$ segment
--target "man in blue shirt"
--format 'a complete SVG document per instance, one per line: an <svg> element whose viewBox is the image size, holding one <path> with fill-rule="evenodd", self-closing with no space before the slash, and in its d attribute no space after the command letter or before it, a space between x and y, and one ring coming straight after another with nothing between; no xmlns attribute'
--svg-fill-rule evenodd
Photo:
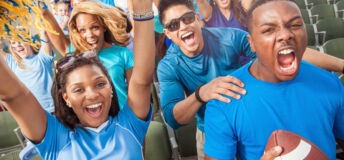
<svg viewBox="0 0 344 160"><path fill-rule="evenodd" d="M194 8L191 1L181 0L161 0L159 6L160 20L165 27L164 34L174 42L169 48L166 55L160 62L158 66L158 77L160 86L161 104L165 119L170 126L175 129L190 122L196 115L197 121L197 133L204 137L204 121L205 103L212 99L217 99L227 103L231 101L227 96L233 97L238 99L241 97L237 93L246 94L245 90L241 88L245 85L236 78L229 76L225 76L240 68L240 54L251 58L255 58L255 54L251 51L247 37L247 32L229 28L201 28L199 15L194 13ZM307 48L304 58L311 63L333 71L342 71L344 65L344 61L318 52ZM204 141L197 139L198 146L203 146ZM199 155L202 155L203 148L198 148Z"/></svg>
<svg viewBox="0 0 344 160"><path fill-rule="evenodd" d="M204 151L209 159L232 159L236 156L238 160L244 159L253 160L259 159L263 154L266 143L271 133L278 129L284 129L300 135L311 141L326 153L331 160L336 160L336 137L339 143L343 145L344 135L344 87L336 75L303 61L302 57L307 45L307 35L300 11L293 0L257 0L248 12L248 26L250 34L249 39L252 51L257 52L257 59L241 68L231 74L243 82L248 93L239 100L234 99L230 104L215 100L211 100L207 105L205 120L205 145Z"/></svg>

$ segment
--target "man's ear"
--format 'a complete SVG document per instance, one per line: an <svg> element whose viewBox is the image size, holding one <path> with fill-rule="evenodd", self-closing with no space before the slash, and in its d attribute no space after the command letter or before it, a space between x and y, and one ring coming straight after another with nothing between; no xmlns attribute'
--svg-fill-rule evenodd
<svg viewBox="0 0 344 160"><path fill-rule="evenodd" d="M169 31L165 28L164 27L163 31L166 36L170 39L171 39L171 36Z"/></svg>
<svg viewBox="0 0 344 160"><path fill-rule="evenodd" d="M250 47L252 52L256 52L256 51L253 40L252 39L251 35L247 35L247 38L250 44Z"/></svg>

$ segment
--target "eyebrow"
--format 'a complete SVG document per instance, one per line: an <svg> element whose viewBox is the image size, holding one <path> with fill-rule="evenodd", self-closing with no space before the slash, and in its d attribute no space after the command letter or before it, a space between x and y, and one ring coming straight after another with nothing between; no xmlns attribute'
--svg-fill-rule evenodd
<svg viewBox="0 0 344 160"><path fill-rule="evenodd" d="M97 23L97 21L94 21L88 24L93 25L95 23ZM78 29L83 28L86 24L82 26L79 26L77 27Z"/></svg>
<svg viewBox="0 0 344 160"><path fill-rule="evenodd" d="M80 82L78 83L73 83L69 86L72 87L73 86L83 84ZM101 78L107 78L104 76L98 76L98 77L93 80L103 79Z"/></svg>
<svg viewBox="0 0 344 160"><path fill-rule="evenodd" d="M302 17L299 15L297 15L295 16L289 20L288 20L286 24L290 24L292 22L297 19L300 19ZM268 26L275 26L275 24L271 22L266 22L268 23L264 23L258 26L259 27L267 25Z"/></svg>

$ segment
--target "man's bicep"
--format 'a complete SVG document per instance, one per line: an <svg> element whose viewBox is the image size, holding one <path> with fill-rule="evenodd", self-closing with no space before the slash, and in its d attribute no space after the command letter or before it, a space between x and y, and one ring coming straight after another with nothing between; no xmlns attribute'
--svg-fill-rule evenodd
<svg viewBox="0 0 344 160"><path fill-rule="evenodd" d="M237 140L233 130L231 124L223 111L220 107L221 103L224 103L217 100L211 100L207 105L205 115L205 139L204 152L210 157L218 159L232 159L235 157L237 148L236 149Z"/></svg>

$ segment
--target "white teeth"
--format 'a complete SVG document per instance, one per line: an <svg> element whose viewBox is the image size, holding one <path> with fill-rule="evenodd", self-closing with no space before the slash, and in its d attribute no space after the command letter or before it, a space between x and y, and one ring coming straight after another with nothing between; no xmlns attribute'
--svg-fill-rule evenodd
<svg viewBox="0 0 344 160"><path fill-rule="evenodd" d="M99 104L95 104L87 106L88 107L85 107L90 109L99 107L101 104L102 103L97 103Z"/></svg>
<svg viewBox="0 0 344 160"><path fill-rule="evenodd" d="M185 38L191 35L193 32L189 32L185 34L181 37L184 38Z"/></svg>
<svg viewBox="0 0 344 160"><path fill-rule="evenodd" d="M285 71L288 70L292 69L295 65L296 63L294 60L291 65L285 68L284 68L281 66L279 66L281 70Z"/></svg>
<svg viewBox="0 0 344 160"><path fill-rule="evenodd" d="M281 51L280 50L279 54L289 54L293 52L293 50L291 49L286 49Z"/></svg>
<svg viewBox="0 0 344 160"><path fill-rule="evenodd" d="M91 41L87 42L90 44L94 44L98 41Z"/></svg>

